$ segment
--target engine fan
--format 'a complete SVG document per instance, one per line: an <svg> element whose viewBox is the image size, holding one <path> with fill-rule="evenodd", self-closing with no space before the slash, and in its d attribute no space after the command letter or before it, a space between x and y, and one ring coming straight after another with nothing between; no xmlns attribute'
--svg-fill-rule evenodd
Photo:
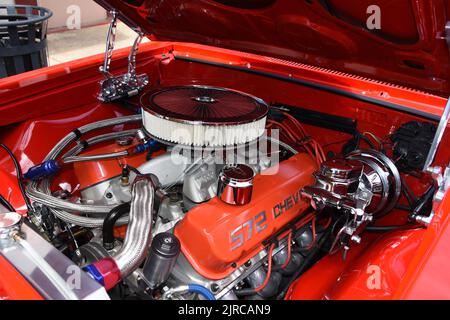
<svg viewBox="0 0 450 320"><path fill-rule="evenodd" d="M262 100L240 92L229 89L205 86L179 86L148 93L143 96L141 103L143 107L143 119L144 127L151 136L165 143L199 147L216 147L240 145L254 141L264 134L268 112L268 105Z"/></svg>

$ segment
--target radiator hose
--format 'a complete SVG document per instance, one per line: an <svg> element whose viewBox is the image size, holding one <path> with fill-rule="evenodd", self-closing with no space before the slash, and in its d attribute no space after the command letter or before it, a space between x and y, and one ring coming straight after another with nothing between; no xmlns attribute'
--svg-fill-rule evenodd
<svg viewBox="0 0 450 320"><path fill-rule="evenodd" d="M149 175L139 176L135 179L132 188L132 198L129 218L130 220L126 236L123 245L116 255L103 259L85 267L84 270L100 283L108 290L116 286L120 281L128 276L138 268L146 258L152 238L153 209L155 190L154 179Z"/></svg>

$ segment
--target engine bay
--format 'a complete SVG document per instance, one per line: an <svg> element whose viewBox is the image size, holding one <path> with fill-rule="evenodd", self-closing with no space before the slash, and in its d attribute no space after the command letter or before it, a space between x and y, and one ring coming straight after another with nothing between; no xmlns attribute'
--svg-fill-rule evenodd
<svg viewBox="0 0 450 320"><path fill-rule="evenodd" d="M281 105L268 106L263 100L233 90L198 85L166 88L144 95L142 99L143 113L89 123L72 131L55 145L42 164L33 167L23 176L29 181L25 190L35 206L30 220L46 238L109 290L112 297L123 298L128 295L153 299L193 299L196 295L209 299L281 299L295 280L324 254L341 254L343 260L352 246L360 244L366 231L422 228L419 218L431 215L431 202L437 186L431 181L422 195L413 195L403 176L423 167L426 158L419 148L411 150L404 141L406 136L426 145L422 148L429 151L433 136L436 129L428 123L408 122L386 137L379 137L372 133L359 134L352 119L310 111L299 117L333 122L341 132L353 132L354 137L344 144L340 153L325 149L309 134L295 115ZM406 224L391 226L378 226L379 220L391 214L397 208L408 213ZM69 170L76 180L77 190L64 187L54 188L60 173ZM98 134L102 130L119 126L120 130ZM406 205L399 205L402 193L407 201ZM144 105L150 100L150 108Z"/></svg>
<svg viewBox="0 0 450 320"><path fill-rule="evenodd" d="M167 57L159 57L159 79L139 97L108 103L90 103L27 120L17 125L1 130L2 141L12 146L27 169L23 174L24 193L30 204L23 203L18 189L10 190L8 199L21 213L25 224L105 288L112 299L191 300L260 300L296 298L292 290L331 256L337 269L352 260L354 252L364 251L386 235L408 233L421 234L433 216L433 201L441 186L436 173L425 167L438 127L435 121L395 110L389 110L326 93L315 95L313 89L304 88L231 70L225 70L181 60L167 62ZM443 164L447 162L445 149L436 160Z"/></svg>

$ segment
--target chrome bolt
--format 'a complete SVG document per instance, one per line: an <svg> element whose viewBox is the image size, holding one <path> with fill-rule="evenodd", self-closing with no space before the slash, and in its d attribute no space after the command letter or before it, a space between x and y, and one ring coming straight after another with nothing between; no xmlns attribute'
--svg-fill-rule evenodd
<svg viewBox="0 0 450 320"><path fill-rule="evenodd" d="M427 172L432 173L430 174L438 175L442 173L442 168L437 166L433 167L431 167L427 168Z"/></svg>
<svg viewBox="0 0 450 320"><path fill-rule="evenodd" d="M360 244L362 240L360 236L355 235L354 234L351 238L352 241L358 244Z"/></svg>
<svg viewBox="0 0 450 320"><path fill-rule="evenodd" d="M142 142L146 142L148 141L148 137L147 136L143 130L138 130L136 134L137 138Z"/></svg>
<svg viewBox="0 0 450 320"><path fill-rule="evenodd" d="M133 137L131 136L124 136L126 137L121 137L116 140L117 145L122 146L128 146L132 144L133 142Z"/></svg>

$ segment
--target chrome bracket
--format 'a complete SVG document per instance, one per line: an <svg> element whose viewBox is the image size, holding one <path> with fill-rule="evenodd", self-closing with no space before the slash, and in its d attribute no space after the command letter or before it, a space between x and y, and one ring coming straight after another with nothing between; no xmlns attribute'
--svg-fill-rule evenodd
<svg viewBox="0 0 450 320"><path fill-rule="evenodd" d="M434 201L438 202L442 201L446 193L450 188L450 162L445 169L444 172L441 167L433 167L429 170L428 171L436 182L439 188L435 195L434 200Z"/></svg>
<svg viewBox="0 0 450 320"><path fill-rule="evenodd" d="M431 173L435 172L441 168L431 167L435 159L436 154L450 119L450 97L449 99L443 113L438 127L431 147L424 166L423 171ZM445 27L445 39L447 44L450 51L450 20Z"/></svg>
<svg viewBox="0 0 450 320"><path fill-rule="evenodd" d="M128 58L128 70L126 74L114 76L110 73L110 67L113 55L115 44L117 25L118 14L116 10L111 11L112 18L107 37L104 64L100 67L100 71L106 78L100 82L101 89L97 99L103 102L109 102L124 98L135 96L149 83L149 78L147 74L136 75L136 57L141 43L143 39L144 35L140 30L135 30L138 34L138 35L130 51Z"/></svg>
<svg viewBox="0 0 450 320"><path fill-rule="evenodd" d="M415 220L415 222L427 228L431 223L434 218L435 214L433 210L429 216L416 216L414 220Z"/></svg>
<svg viewBox="0 0 450 320"><path fill-rule="evenodd" d="M443 113L433 141L429 152L424 166L423 171L432 173L439 169L432 167L434 161L439 147L445 132L447 128L448 123L450 119L450 97L449 99Z"/></svg>
<svg viewBox="0 0 450 320"><path fill-rule="evenodd" d="M445 38L447 42L447 44L450 50L450 22L449 20L446 24L445 29Z"/></svg>

